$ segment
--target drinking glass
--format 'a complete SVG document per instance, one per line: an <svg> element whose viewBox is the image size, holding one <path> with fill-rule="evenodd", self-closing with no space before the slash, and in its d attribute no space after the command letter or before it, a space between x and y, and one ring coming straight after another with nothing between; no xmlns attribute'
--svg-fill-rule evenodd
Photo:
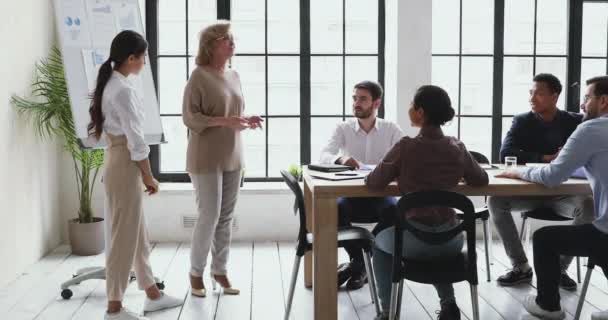
<svg viewBox="0 0 608 320"><path fill-rule="evenodd" d="M514 170L517 166L517 157L513 156L506 156L505 159L504 163L505 165L505 170Z"/></svg>

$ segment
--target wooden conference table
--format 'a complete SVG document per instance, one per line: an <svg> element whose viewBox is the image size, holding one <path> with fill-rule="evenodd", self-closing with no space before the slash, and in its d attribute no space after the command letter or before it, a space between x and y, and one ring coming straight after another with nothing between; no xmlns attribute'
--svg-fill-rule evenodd
<svg viewBox="0 0 608 320"><path fill-rule="evenodd" d="M307 229L314 234L314 242L313 251L305 256L305 275L304 280L307 287L313 286L314 302L314 320L337 320L337 201L337 197L368 197L401 196L396 183L392 183L384 190L380 192L372 192L367 189L362 179L355 180L333 181L317 179L311 176L309 170L304 169L304 184L305 204L307 212ZM537 184L511 179L496 178L495 175L503 170L487 170L490 178L489 185L484 187L472 187L461 184L457 187L453 191L469 196L525 196L578 195L592 194L587 180L579 179L570 179L560 186L553 188L548 188Z"/></svg>

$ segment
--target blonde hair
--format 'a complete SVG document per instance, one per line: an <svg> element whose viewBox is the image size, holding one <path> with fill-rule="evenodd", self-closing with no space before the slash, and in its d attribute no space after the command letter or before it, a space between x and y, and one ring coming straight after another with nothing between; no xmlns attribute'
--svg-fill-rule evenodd
<svg viewBox="0 0 608 320"><path fill-rule="evenodd" d="M210 64L214 44L217 39L225 36L229 33L231 26L230 22L226 20L218 20L217 23L210 25L205 28L200 32L199 41L199 48L197 56L195 61L197 65L202 66Z"/></svg>

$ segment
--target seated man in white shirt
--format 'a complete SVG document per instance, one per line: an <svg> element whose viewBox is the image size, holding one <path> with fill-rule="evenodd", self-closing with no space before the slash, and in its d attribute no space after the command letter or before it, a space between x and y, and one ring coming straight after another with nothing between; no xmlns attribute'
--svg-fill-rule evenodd
<svg viewBox="0 0 608 320"><path fill-rule="evenodd" d="M355 85L353 92L353 101L352 108L355 119L350 119L337 125L336 129L326 146L322 149L320 161L323 164L342 164L361 169L364 165L377 165L394 144L402 138L403 133L396 123L377 118L377 111L381 104L383 89L378 83L370 81L364 81ZM392 197L381 197L379 198L338 198L338 226L350 226L352 222L359 223L379 223L374 229L375 234L382 229L384 217L392 215L396 205L396 200ZM361 248L356 246L349 246L344 248L350 256L351 262L338 266L338 287L348 281L346 288L352 290L361 288L367 280Z"/></svg>

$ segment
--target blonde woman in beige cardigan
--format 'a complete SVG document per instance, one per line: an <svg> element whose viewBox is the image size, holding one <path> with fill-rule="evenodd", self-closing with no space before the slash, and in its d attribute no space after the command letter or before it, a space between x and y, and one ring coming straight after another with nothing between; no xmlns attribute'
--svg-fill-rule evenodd
<svg viewBox="0 0 608 320"><path fill-rule="evenodd" d="M233 288L228 278L226 266L229 254L233 214L238 195L243 163L241 130L261 128L263 119L258 116L243 117L244 104L239 75L235 70L227 68L227 64L234 54L235 46L234 38L230 31L230 24L226 21L220 21L205 28L200 35L199 51L196 60L197 67L192 73L184 92L183 115L184 124L190 129L187 153L187 170L194 186L199 216L192 237L190 278L192 295L206 297L206 289L203 282L203 275L210 249L212 256L210 269L213 286L217 283L222 287L225 294L239 294L240 290Z"/></svg>

